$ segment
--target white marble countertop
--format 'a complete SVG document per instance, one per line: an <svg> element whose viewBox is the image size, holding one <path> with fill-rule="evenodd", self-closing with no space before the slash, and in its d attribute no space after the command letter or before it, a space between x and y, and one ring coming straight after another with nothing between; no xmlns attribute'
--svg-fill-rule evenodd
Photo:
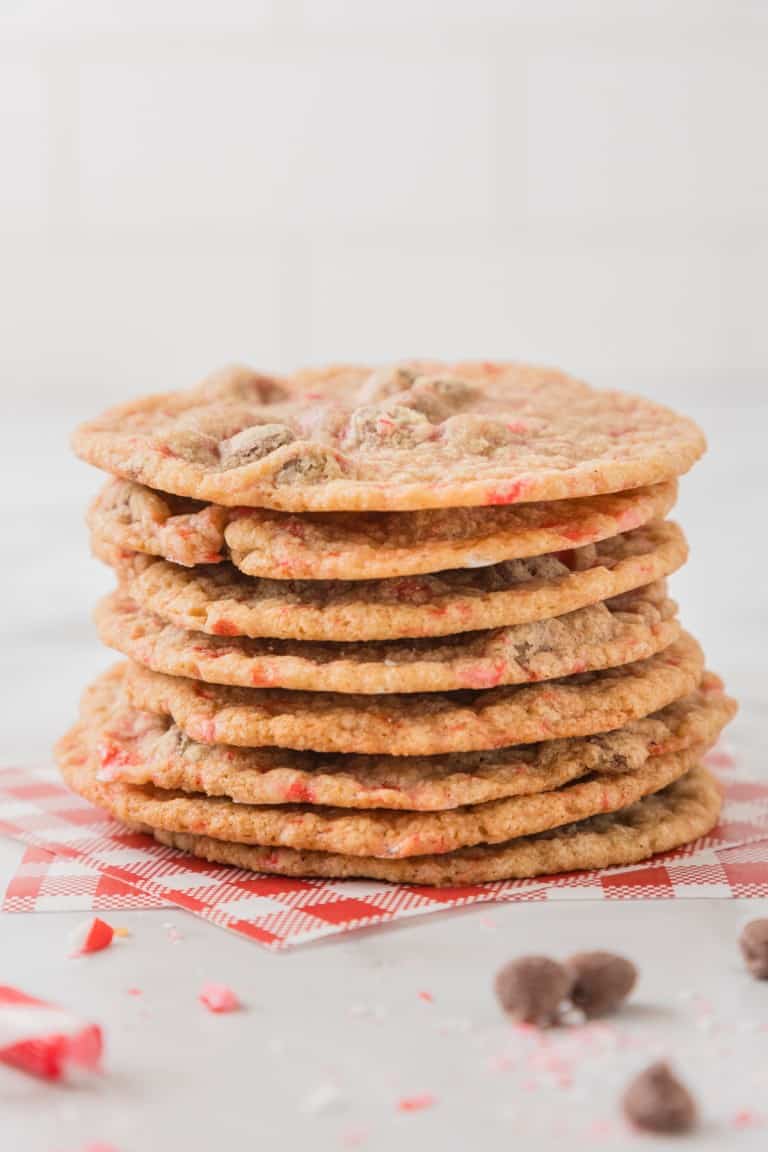
<svg viewBox="0 0 768 1152"><path fill-rule="evenodd" d="M18 1152L79 1152L101 1140L121 1152L161 1149L203 1152L218 1146L334 1149L507 1148L514 1145L537 1150L638 1147L638 1140L621 1123L616 1097L629 1076L659 1054L670 1057L700 1099L704 1123L687 1147L765 1149L768 1134L768 987L746 977L735 946L739 927L751 915L768 914L768 903L715 900L595 903L581 900L477 907L339 938L276 955L177 911L111 914L132 934L101 955L68 961L68 933L83 913L0 915L1 979L101 1022L107 1037L106 1075L80 1087L51 1087L0 1066L0 1147ZM81 508L97 480L67 458L61 429L52 424L47 434L62 487L53 495L32 471L21 508L7 477L2 494L13 547L2 569L2 762L39 762L71 719L82 684L110 662L88 623L89 605L110 580L88 557ZM765 486L759 450L765 411L695 413L722 444L685 483L679 514L693 543L693 561L673 584L687 619L746 706L730 739L763 772L765 686L765 593L759 582L765 535L750 529ZM521 951L555 954L595 947L621 950L637 962L642 977L631 1007L596 1030L548 1033L554 1065L530 1039L506 1025L489 990L496 967ZM207 1014L195 998L206 980L229 983L243 999L244 1011L228 1017ZM435 1106L418 1113L399 1113L399 1098L432 1093ZM21 849L0 840L0 886L7 880ZM661 1140L648 1146L681 1147Z"/></svg>

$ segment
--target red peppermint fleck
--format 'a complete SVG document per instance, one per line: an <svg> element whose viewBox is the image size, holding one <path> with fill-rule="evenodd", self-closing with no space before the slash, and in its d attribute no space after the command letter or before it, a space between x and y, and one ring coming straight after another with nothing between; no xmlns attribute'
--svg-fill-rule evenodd
<svg viewBox="0 0 768 1152"><path fill-rule="evenodd" d="M410 1097L406 1097L400 1098L397 1104L398 1111L408 1113L415 1112L431 1108L436 1104L436 1097L428 1092L423 1094Z"/></svg>
<svg viewBox="0 0 768 1152"><path fill-rule="evenodd" d="M428 1003L433 1003L434 999L433 995L428 991L423 990L418 992L418 997L422 1000Z"/></svg>
<svg viewBox="0 0 768 1152"><path fill-rule="evenodd" d="M114 931L111 925L97 917L90 921L84 922L77 926L71 934L70 939L73 949L71 956L78 957L90 953L101 951L110 946L114 936Z"/></svg>
<svg viewBox="0 0 768 1152"><path fill-rule="evenodd" d="M461 674L461 682L464 687L479 689L493 687L499 684L507 668L507 663L504 659L491 662L479 662L463 670Z"/></svg>
<svg viewBox="0 0 768 1152"><path fill-rule="evenodd" d="M512 503L520 499L524 491L526 484L524 480L520 480L496 486L487 490L485 496L485 504L500 505Z"/></svg>
<svg viewBox="0 0 768 1152"><path fill-rule="evenodd" d="M558 530L560 535L569 540L577 543L589 537L592 534L582 526L577 527L567 526L560 526Z"/></svg>
<svg viewBox="0 0 768 1152"><path fill-rule="evenodd" d="M228 986L215 983L208 983L200 990L198 998L203 1005L210 1011L214 1013L225 1013L239 1010L240 1003L236 995Z"/></svg>
<svg viewBox="0 0 768 1152"><path fill-rule="evenodd" d="M104 739L97 746L97 753L99 760L99 767L96 774L98 780L108 782L120 779L120 768L129 764L132 759L128 752L110 739Z"/></svg>
<svg viewBox="0 0 768 1152"><path fill-rule="evenodd" d="M301 803L313 803L314 791L310 786L300 779L296 779L290 785L285 794L285 800L290 802Z"/></svg>
<svg viewBox="0 0 768 1152"><path fill-rule="evenodd" d="M238 627L226 618L220 618L213 623L213 633L218 636L226 636L231 637L239 635Z"/></svg>

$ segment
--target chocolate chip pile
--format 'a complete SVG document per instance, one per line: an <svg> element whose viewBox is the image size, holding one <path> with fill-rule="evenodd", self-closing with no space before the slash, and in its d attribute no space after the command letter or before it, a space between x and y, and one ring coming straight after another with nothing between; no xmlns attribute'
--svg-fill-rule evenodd
<svg viewBox="0 0 768 1152"><path fill-rule="evenodd" d="M617 1010L634 988L637 977L635 966L625 957L604 951L576 953L563 963L544 956L526 956L511 962L498 973L495 984L497 996L505 1012L520 1022L546 1026L560 1023L566 1007L576 1008L588 1019L605 1015Z"/></svg>
<svg viewBox="0 0 768 1152"><path fill-rule="evenodd" d="M118 588L95 611L100 638L127 658L85 690L79 721L58 744L58 761L69 785L128 825L210 861L268 873L454 886L634 863L705 835L717 821L721 794L701 759L736 709L694 639L683 631L665 582L688 556L684 534L667 516L677 497L677 480L704 451L704 439L694 423L658 405L617 392L599 392L559 372L517 364L408 362L380 369L340 365L279 378L237 368L212 377L193 390L133 400L78 428L73 439L77 453L111 477L88 513L93 552L114 570ZM607 1011L630 979L609 957L573 957L566 975L571 1001L589 1015Z"/></svg>
<svg viewBox="0 0 768 1152"><path fill-rule="evenodd" d="M580 1017L587 1020L611 1014L620 1009L635 987L638 976L636 966L626 957L604 950L574 953L562 963L548 956L526 955L510 961L497 972L494 983L496 996L504 1012L517 1023L543 1028L561 1025L570 1021L570 1010L577 1009ZM695 1099L667 1062L659 1061L644 1069L631 1080L624 1091L621 1102L625 1117L637 1129L656 1135L679 1135L692 1131L698 1125L698 1109ZM768 919L755 919L746 924L739 939L739 945L747 970L758 980L768 980Z"/></svg>

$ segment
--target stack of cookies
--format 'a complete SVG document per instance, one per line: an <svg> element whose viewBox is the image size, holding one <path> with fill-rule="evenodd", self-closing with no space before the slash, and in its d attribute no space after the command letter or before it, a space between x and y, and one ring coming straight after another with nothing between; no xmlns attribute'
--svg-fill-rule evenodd
<svg viewBox="0 0 768 1152"><path fill-rule="evenodd" d="M210 861L292 876L365 877L421 884L467 884L632 863L705 835L719 817L719 788L700 760L736 709L694 638L682 630L665 582L688 555L683 532L666 518L676 499L676 479L702 454L705 440L693 423L655 404L613 392L598 392L558 372L517 365L410 362L386 369L343 366L278 379L234 368L187 392L140 398L78 428L73 442L79 455L112 475L88 513L93 549L115 571L118 586L96 609L102 640L127 658L85 690L79 723L58 743L58 762L70 786L127 824Z"/></svg>

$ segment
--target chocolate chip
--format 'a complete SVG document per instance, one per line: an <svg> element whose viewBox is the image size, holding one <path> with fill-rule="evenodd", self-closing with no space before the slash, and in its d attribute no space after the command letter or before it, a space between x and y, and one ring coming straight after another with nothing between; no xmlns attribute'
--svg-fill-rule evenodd
<svg viewBox="0 0 768 1152"><path fill-rule="evenodd" d="M221 443L219 447L222 468L228 469L240 467L257 461L295 440L294 433L284 424L269 423L246 428Z"/></svg>
<svg viewBox="0 0 768 1152"><path fill-rule="evenodd" d="M558 1021L562 1004L569 994L570 978L564 966L545 956L525 956L511 962L498 972L495 981L495 991L503 1009L516 1020L545 1027Z"/></svg>
<svg viewBox="0 0 768 1152"><path fill-rule="evenodd" d="M753 976L757 979L764 980L768 979L768 919L763 918L751 921L744 927L739 940L740 947L747 967Z"/></svg>
<svg viewBox="0 0 768 1152"><path fill-rule="evenodd" d="M633 963L624 957L604 951L576 953L565 962L572 980L570 998L574 1006L582 1010L588 1018L604 1015L616 1010L633 989L637 979L637 971Z"/></svg>
<svg viewBox="0 0 768 1152"><path fill-rule="evenodd" d="M336 457L327 449L319 445L298 441L293 447L293 454L284 461L271 479L275 484L283 486L295 484L309 485L332 480L342 475L342 470Z"/></svg>
<svg viewBox="0 0 768 1152"><path fill-rule="evenodd" d="M640 1129L655 1133L678 1134L691 1130L696 1123L697 1111L695 1101L685 1086L673 1073L667 1063L659 1062L648 1067L631 1082L625 1091L622 1102L625 1115L630 1122Z"/></svg>

